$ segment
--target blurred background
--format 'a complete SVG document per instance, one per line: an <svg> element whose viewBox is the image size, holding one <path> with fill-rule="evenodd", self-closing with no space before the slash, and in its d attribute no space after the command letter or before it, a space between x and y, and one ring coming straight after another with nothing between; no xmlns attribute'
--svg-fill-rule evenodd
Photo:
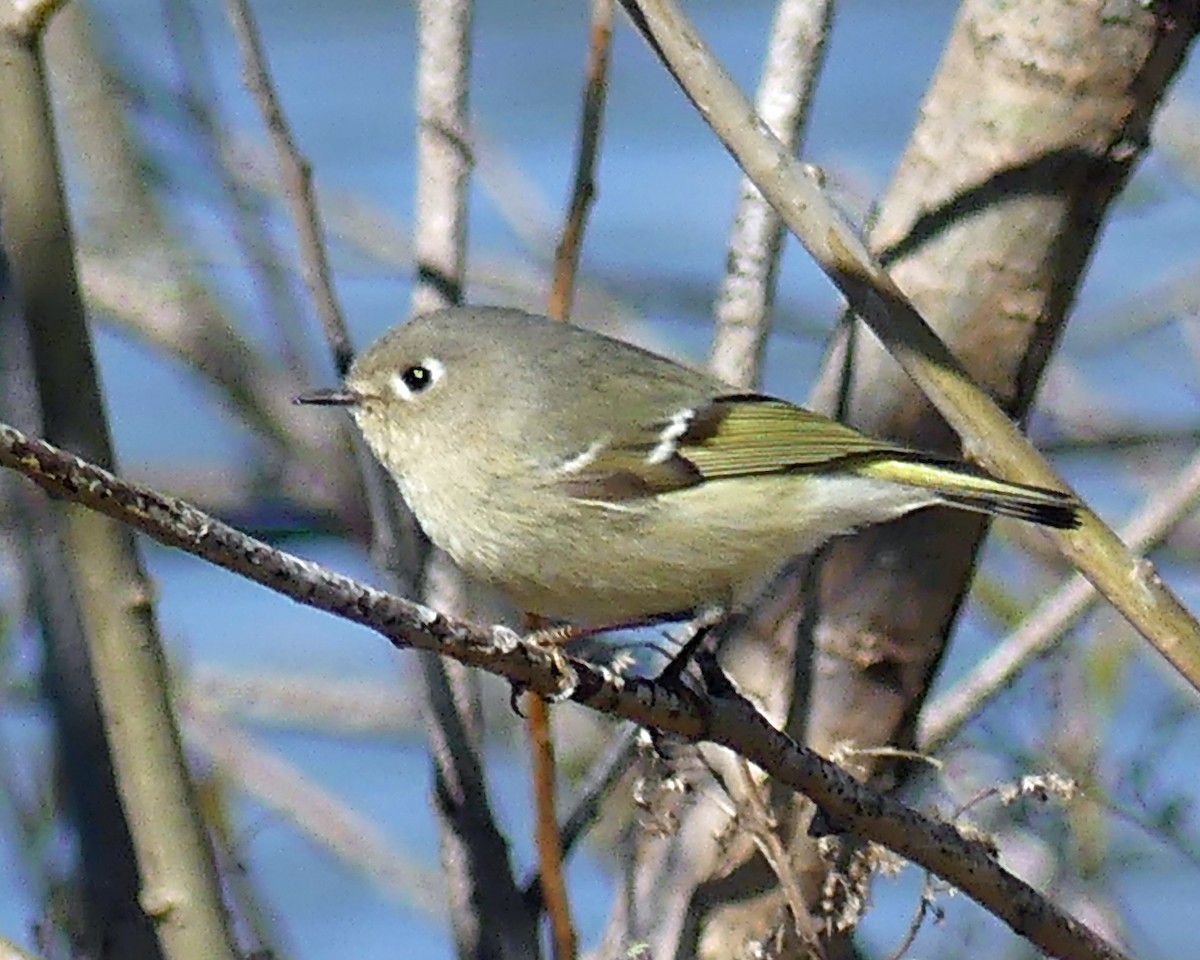
<svg viewBox="0 0 1200 960"><path fill-rule="evenodd" d="M286 404L300 386L331 386L335 377L295 266L295 246L256 109L243 90L237 52L222 6L177 0L94 0L69 7L49 47L80 262L121 474L193 500L230 522L345 573L379 584L361 541L365 519L349 501L338 411L292 411ZM439 887L437 833L429 808L429 767L409 654L397 654L378 638L143 539L192 755L212 811L220 811L238 881L252 890L264 943L296 959L454 956ZM1200 737L1195 699L1126 624L1102 607L970 723L959 744L972 757L959 796L1069 765L1085 796L1068 804L1011 809L1000 826L1006 863L1037 884L1070 874L1068 909L1100 910L1140 957L1184 956L1195 946L1190 917L1200 884ZM1035 442L1114 526L1166 485L1193 453L1200 430L1200 194L1200 73L1183 71L1144 160L1108 223L1030 422ZM358 348L407 313L412 272L415 20L407 4L256 0L261 35L293 133L315 171L337 282ZM642 41L618 14L596 203L586 237L576 318L697 363L704 360L740 173ZM477 168L470 208L470 300L542 307L572 170L587 31L586 4L492 0L475 11L472 107ZM861 224L903 149L955 15L955 3L842 0L804 148L847 214ZM53 736L39 694L39 632L24 611L28 585L0 535L0 638L3 642L4 708L0 721L0 932L32 948L55 890L70 874L74 840L55 815ZM935 691L952 684L1056 584L1063 569L1002 537L991 540ZM836 291L789 239L763 379L767 391L803 401L840 312ZM527 754L504 688L486 681L488 779L516 865L533 866ZM763 1L689 3L698 26L745 90L754 89L773 5ZM1029 950L969 900L940 897L945 922L921 929L912 956L1025 955ZM595 945L614 902L612 845L583 843L567 874L583 948ZM923 889L919 870L878 881L859 935L865 955L885 957L901 942ZM1200 525L1186 521L1152 557L1192 610L1200 606ZM607 722L570 705L555 711L567 783L615 733Z"/></svg>

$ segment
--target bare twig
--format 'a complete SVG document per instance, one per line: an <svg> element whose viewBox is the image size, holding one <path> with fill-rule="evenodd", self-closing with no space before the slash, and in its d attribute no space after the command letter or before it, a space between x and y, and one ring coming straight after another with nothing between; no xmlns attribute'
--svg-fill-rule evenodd
<svg viewBox="0 0 1200 960"><path fill-rule="evenodd" d="M784 231L780 217L748 178L743 177L727 252L725 272L715 306L716 324L709 365L714 374L734 386L749 389L757 384L769 326ZM800 142L820 69L833 8L832 0L780 0L775 13L755 105L760 117L782 144L794 152Z"/></svg>
<svg viewBox="0 0 1200 960"><path fill-rule="evenodd" d="M177 64L181 98L189 106L184 119L195 131L189 138L217 180L222 197L228 204L228 221L236 251L240 253L262 317L277 332L286 367L296 376L305 376L309 369L304 350L306 318L293 288L291 271L272 235L270 219L266 215L267 200L236 174L229 127L220 119L220 99L215 81L212 52L200 23L200 9L192 3L170 3L162 10L169 43ZM287 184L279 184L279 192L286 195L289 191ZM309 182L309 189L315 193L316 186Z"/></svg>
<svg viewBox="0 0 1200 960"><path fill-rule="evenodd" d="M451 1L420 0L417 4L418 34L416 107L418 120L416 165L415 228L414 240L417 275L412 297L412 312L417 314L459 303L463 300L467 222L466 195L473 160L467 130L472 3L468 0Z"/></svg>
<svg viewBox="0 0 1200 960"><path fill-rule="evenodd" d="M555 960L573 960L577 951L577 937L571 915L564 868L564 855L556 815L557 804L556 762L550 718L550 705L539 695L531 693L523 699L531 758L531 776L534 796L535 841L538 857L541 898L550 922Z"/></svg>
<svg viewBox="0 0 1200 960"><path fill-rule="evenodd" d="M471 681L460 665L423 653L420 666L431 725L430 741L435 781L434 795L451 916L459 954L469 956L490 953L530 953L536 951L536 916L525 912L506 844L491 809L483 766L481 717L475 708ZM416 269L410 307L413 315L460 304L464 295L466 276L467 197L473 158L469 147L468 106L473 0L417 0L416 112L417 116L414 251ZM423 597L456 612L465 608L469 584L447 556L435 550L424 553Z"/></svg>
<svg viewBox="0 0 1200 960"><path fill-rule="evenodd" d="M92 838L123 876L118 876L124 917L95 934L117 953L152 955L160 951L173 960L233 958L237 951L170 704L167 670L156 622L153 595L130 531L71 505L56 505L53 514L66 563L48 574L74 595L76 632L87 644L54 645L55 666L75 666L66 682L94 687L109 756L88 758L103 766L101 783L114 779L121 802L116 822L104 823L105 835ZM105 463L113 463L113 450L74 267L72 237L39 36L20 36L10 30L0 30L0 142L5 143L4 174L0 181L5 274L11 265L12 287L2 291L9 321L22 323L36 370L41 411L48 433ZM133 844L120 840L126 829Z"/></svg>
<svg viewBox="0 0 1200 960"><path fill-rule="evenodd" d="M291 729L306 729L342 736L406 738L418 736L422 729L420 704L411 698L398 696L396 682L340 679L321 674L289 675L276 673L246 676L210 669L190 670L181 691L186 709L205 712L210 715Z"/></svg>
<svg viewBox="0 0 1200 960"><path fill-rule="evenodd" d="M598 817L601 804L612 788L632 766L637 754L638 727L627 726L616 739L611 742L601 757L594 762L580 785L569 812L561 824L558 843L566 856L582 834ZM543 899L540 874L535 873L524 881L523 887L525 900L535 905Z"/></svg>
<svg viewBox="0 0 1200 960"><path fill-rule="evenodd" d="M585 71L585 82L574 180L568 213L555 255L554 279L549 301L549 315L563 320L570 314L586 217L595 196L595 166L599 148L607 86L613 15L612 0L592 0L589 50Z"/></svg>
<svg viewBox="0 0 1200 960"><path fill-rule="evenodd" d="M822 959L825 955L818 932L790 862L790 858L778 830L778 823L768 807L748 763L742 758L738 758L743 788L735 801L739 808L739 817L748 828L754 843L775 874L788 904L796 934L802 939L809 954Z"/></svg>
<svg viewBox="0 0 1200 960"><path fill-rule="evenodd" d="M227 0L227 7L243 63L244 81L260 112L271 139L284 192L296 230L305 283L321 322L338 376L346 374L353 358L345 321L334 292L312 180L311 167L296 146L273 85L256 26L246 0ZM413 527L398 520L395 491L359 437L352 445L372 519L373 552L397 578L413 574L407 548L417 539L414 534L404 538L401 532Z"/></svg>
<svg viewBox="0 0 1200 960"><path fill-rule="evenodd" d="M832 823L905 856L963 890L1048 954L1068 960L1117 960L1123 955L996 863L986 846L966 839L952 824L934 821L867 786L778 731L725 681L717 695L704 697L688 689L638 677L617 676L554 648L544 648L500 627L480 628L367 586L250 538L180 501L119 481L115 475L0 423L0 466L16 469L52 495L70 499L137 528L163 544L184 550L296 600L376 630L395 646L427 650L488 671L549 698L565 696L601 712L693 740L710 740L743 756L780 782L812 799Z"/></svg>
<svg viewBox="0 0 1200 960"><path fill-rule="evenodd" d="M1070 626L1090 609L1099 598L1094 587L1082 577L1074 576L1044 603L965 678L926 707L919 729L918 740L922 752L935 752L954 736L969 719L1010 684L1031 660L1048 652ZM1150 549L1191 513L1200 495L1200 455L1197 455L1163 490L1163 494L1151 498L1137 515L1122 528L1120 536L1134 550L1141 552Z"/></svg>
<svg viewBox="0 0 1200 960"><path fill-rule="evenodd" d="M932 912L935 917L941 918L941 910L935 903L936 888L934 879L926 874L917 906L911 919L907 931L898 945L888 956L885 960L901 960L912 946L927 916Z"/></svg>
<svg viewBox="0 0 1200 960"><path fill-rule="evenodd" d="M311 166L297 148L270 79L269 72L256 25L246 0L227 0L226 5L242 61L243 79L263 118L274 149L297 236L303 278L334 355L335 367L339 377L347 372L353 357L345 320L333 289L332 278L323 240L313 187Z"/></svg>
<svg viewBox="0 0 1200 960"><path fill-rule="evenodd" d="M567 214L555 255L553 282L548 302L548 315L565 322L570 316L587 214L595 196L595 168L602 127L612 30L612 0L593 0L574 180ZM538 887L550 921L556 960L574 960L578 944L571 916L563 866L564 852L557 823L555 762L548 706L532 696L526 698L527 727L530 738L537 826L536 831L539 866ZM531 617L528 622L537 627L541 622Z"/></svg>
<svg viewBox="0 0 1200 960"><path fill-rule="evenodd" d="M729 151L861 317L962 438L969 454L1003 477L1059 489L1064 483L1001 409L979 388L869 251L855 230L826 198L815 176L764 128L752 108L673 0L621 0L622 6ZM1085 510L1080 530L1050 534L1060 550L1173 666L1196 688L1200 690L1200 625L1144 558L1135 557L1093 512ZM1181 58L1190 32L1179 30L1178 54Z"/></svg>
<svg viewBox="0 0 1200 960"><path fill-rule="evenodd" d="M269 809L281 814L299 830L346 863L362 871L407 906L432 916L444 915L446 905L439 892L440 881L436 873L415 863L412 856L399 851L376 826L350 809L273 752L263 749L244 733L202 709L189 711L184 731L189 743L200 750L214 765L218 773Z"/></svg>

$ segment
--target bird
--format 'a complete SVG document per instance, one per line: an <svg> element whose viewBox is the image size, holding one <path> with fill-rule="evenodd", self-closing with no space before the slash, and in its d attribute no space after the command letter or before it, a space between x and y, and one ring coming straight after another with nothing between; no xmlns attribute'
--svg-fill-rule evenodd
<svg viewBox="0 0 1200 960"><path fill-rule="evenodd" d="M1071 529L1080 525L1080 504L1071 494L1001 479L975 466L888 443L783 399L732 388L717 379L626 342L543 316L503 307L463 306L430 312L390 328L355 360L339 387L304 393L295 402L346 407L428 536L469 574L493 586L522 610L552 620L592 627L672 619L732 603L742 587L763 580L794 555L809 553L835 537L935 505L1019 519L1050 528Z"/></svg>

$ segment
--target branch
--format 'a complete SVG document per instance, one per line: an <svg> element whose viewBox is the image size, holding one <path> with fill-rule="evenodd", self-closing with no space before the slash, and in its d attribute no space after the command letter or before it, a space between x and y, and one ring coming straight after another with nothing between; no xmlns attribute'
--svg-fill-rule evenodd
<svg viewBox="0 0 1200 960"><path fill-rule="evenodd" d="M571 312L586 219L596 194L595 169L599 148L607 89L612 33L612 0L593 0L589 37L589 45L574 178L569 207L554 259L554 275L548 313L557 319L566 319Z"/></svg>
<svg viewBox="0 0 1200 960"><path fill-rule="evenodd" d="M413 856L397 848L383 830L316 783L275 752L257 744L253 738L204 709L191 708L186 712L185 739L211 762L219 775L268 810L273 817L285 819L300 833L349 866L356 869L409 909L433 918L444 914L446 904L440 894L441 877L437 870L416 862Z"/></svg>
<svg viewBox="0 0 1200 960"><path fill-rule="evenodd" d="M1031 660L1046 653L1070 626L1092 607L1098 598L1094 588L1079 576L1070 579L1023 622L1019 628L1003 641L965 678L927 707L921 719L918 736L921 753L933 753L951 739L968 720L1010 684ZM1200 458L1199 454L1166 485L1161 495L1153 497L1121 531L1123 539L1139 550L1148 550L1190 514L1200 496Z"/></svg>
<svg viewBox="0 0 1200 960"><path fill-rule="evenodd" d="M413 315L462 303L466 276L467 195L473 159L469 143L468 112L472 8L471 0L421 0L416 4L417 20L416 106L417 118L415 217L413 242L417 269L412 297Z"/></svg>
<svg viewBox="0 0 1200 960"><path fill-rule="evenodd" d="M258 107L268 130L284 186L284 191L297 234L302 276L333 351L337 373L342 376L350 366L352 354L345 321L333 290L331 273L322 238L322 230L316 205L311 166L303 157L296 146L272 84L256 26L246 0L227 0L228 16L233 27L242 63L244 84Z"/></svg>
<svg viewBox="0 0 1200 960"><path fill-rule="evenodd" d="M59 733L67 783L101 790L98 799L72 789L74 803L90 807L79 819L80 835L89 907L98 907L88 934L116 955L163 956L178 960L234 958L238 951L170 705L166 662L156 621L153 594L130 530L72 505L55 505L36 520L30 552L36 563L61 560L40 570L49 615L43 622L48 671L61 685ZM41 419L46 431L109 464L114 457L90 336L78 290L72 236L40 35L18 36L10 29L0 31L0 138L4 147L0 202L3 215L0 258L0 338L9 352L7 378L19 377L26 349L37 385ZM70 725L79 721L91 722L78 738Z"/></svg>
<svg viewBox="0 0 1200 960"><path fill-rule="evenodd" d="M530 773L534 805L534 841L539 867L540 903L529 899L522 890L523 902L527 905L544 906L549 922L554 960L575 960L578 950L578 937L571 913L564 866L565 855L557 820L557 766L552 728L550 722L550 704L536 693L522 698L530 756Z"/></svg>
<svg viewBox="0 0 1200 960"><path fill-rule="evenodd" d="M494 813L484 768L483 732L470 677L456 664L427 654L419 659L429 726L429 741L434 776L433 805L438 824L445 890L457 949L460 956L499 954L523 956L538 954L536 915L524 910L505 839ZM413 315L460 304L465 292L468 218L467 208L473 156L468 140L473 0L420 0L415 4L417 47L415 89L416 132L413 243L416 270L409 308ZM442 551L425 549L422 556L423 596L448 609L463 610L473 592L465 576ZM398 490L379 465L373 469L398 499Z"/></svg>
<svg viewBox="0 0 1200 960"><path fill-rule="evenodd" d="M586 221L596 192L595 171L601 136L611 49L613 11L612 0L592 0L588 51L573 184L568 209L555 254L553 280L547 308L548 315L565 322L570 319ZM526 698L525 708L530 742L536 829L535 837L539 866L538 890L550 922L555 960L574 960L578 952L577 935L571 915L564 868L565 853L556 815L556 767L554 743L549 721L549 706L537 696ZM539 618L528 615L527 626L545 626Z"/></svg>
<svg viewBox="0 0 1200 960"><path fill-rule="evenodd" d="M716 325L708 368L719 378L745 389L758 383L775 294L784 229L782 221L749 178L743 176L726 258L726 268L715 306ZM759 116L781 143L794 153L802 136L823 58L833 9L832 0L781 0L770 33L756 104Z"/></svg>
<svg viewBox="0 0 1200 960"><path fill-rule="evenodd" d="M614 786L631 768L637 756L638 727L627 726L608 746L603 754L591 764L578 787L569 811L561 823L558 842L566 856L585 832L599 817L602 803ZM532 909L539 909L544 900L540 873L534 872L523 881L523 896Z"/></svg>
<svg viewBox="0 0 1200 960"><path fill-rule="evenodd" d="M549 699L569 698L594 710L694 741L706 740L735 751L785 785L811 798L832 824L886 846L955 885L1051 956L1072 960L1118 960L1122 954L999 865L985 845L965 839L953 825L931 819L862 784L840 768L801 746L776 729L726 683L717 697L643 678L618 676L557 649L540 646L501 627L482 627L454 620L421 605L392 596L250 538L185 503L121 481L112 474L0 422L0 465L19 471L50 494L72 500L136 528L165 545L177 547L297 601L373 629L398 648L426 650L487 671Z"/></svg>

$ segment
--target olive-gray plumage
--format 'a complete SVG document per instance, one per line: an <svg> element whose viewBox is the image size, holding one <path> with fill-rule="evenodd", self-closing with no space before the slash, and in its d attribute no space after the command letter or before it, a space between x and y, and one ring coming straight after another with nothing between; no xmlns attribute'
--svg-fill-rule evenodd
<svg viewBox="0 0 1200 960"><path fill-rule="evenodd" d="M739 586L769 573L789 556L814 549L832 537L936 503L1013 516L1056 527L1077 526L1075 501L1065 494L998 480L975 468L899 449L779 399L738 393L712 378L630 345L574 326L511 309L463 306L425 315L386 332L353 365L342 390L310 394L301 401L348 405L372 450L394 477L426 533L468 572L498 587L525 611L595 626L636 621L730 601Z"/></svg>

